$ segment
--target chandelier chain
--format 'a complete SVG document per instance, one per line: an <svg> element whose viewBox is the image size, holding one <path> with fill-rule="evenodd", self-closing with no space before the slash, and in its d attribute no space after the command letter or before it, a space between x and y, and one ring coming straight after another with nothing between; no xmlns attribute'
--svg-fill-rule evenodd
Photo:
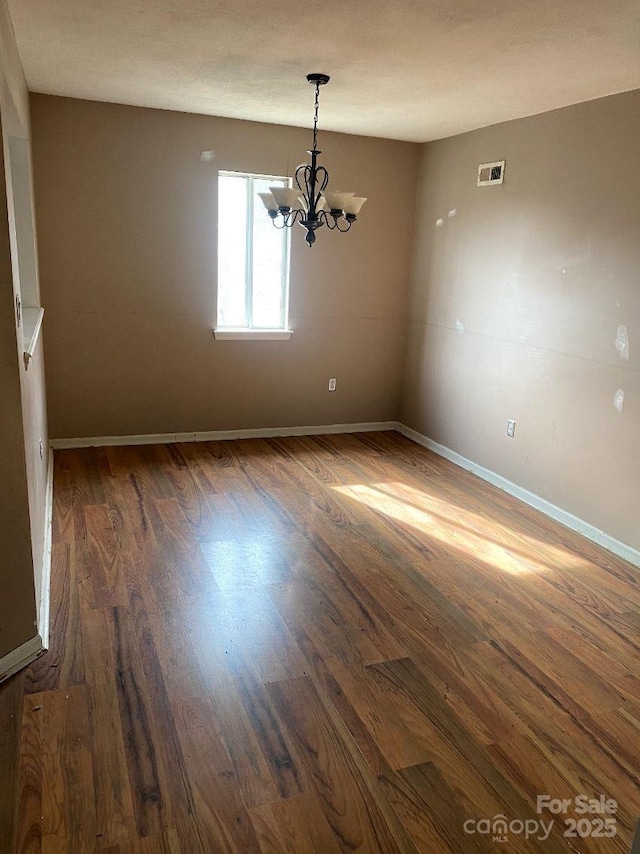
<svg viewBox="0 0 640 854"><path fill-rule="evenodd" d="M317 128L319 108L319 88L320 84L316 82L315 103L314 123L313 144L313 149L316 150L317 148Z"/></svg>

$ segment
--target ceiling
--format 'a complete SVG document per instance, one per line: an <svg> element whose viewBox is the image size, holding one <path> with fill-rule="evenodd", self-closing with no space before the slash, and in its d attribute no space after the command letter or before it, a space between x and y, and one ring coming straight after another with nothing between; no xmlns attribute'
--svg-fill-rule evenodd
<svg viewBox="0 0 640 854"><path fill-rule="evenodd" d="M494 123L640 87L640 2L634 0L334 0L315 5L291 0L7 0L30 90L80 98L310 127L313 113L313 92L304 79L307 72L330 73L332 82L321 91L320 129L425 142Z"/></svg>

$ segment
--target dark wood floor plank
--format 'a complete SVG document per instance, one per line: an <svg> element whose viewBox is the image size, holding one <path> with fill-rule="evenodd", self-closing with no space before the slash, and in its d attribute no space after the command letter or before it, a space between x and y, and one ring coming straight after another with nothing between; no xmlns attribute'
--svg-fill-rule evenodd
<svg viewBox="0 0 640 854"><path fill-rule="evenodd" d="M295 477L298 467L294 465L289 465L287 459L268 441L247 439L238 441L233 444L232 451L238 462L243 472L255 491L263 491L272 492L281 488L292 487L295 483Z"/></svg>
<svg viewBox="0 0 640 854"><path fill-rule="evenodd" d="M195 808L194 817L198 837L202 842L205 851L235 852L258 851L257 838L239 791L233 763L217 732L215 713L208 699L193 699L175 698L171 703L191 783Z"/></svg>
<svg viewBox="0 0 640 854"><path fill-rule="evenodd" d="M114 449L106 448L110 470L118 475L127 477L134 486L142 502L150 499L175 498L172 485L167 477L165 467L166 459L163 445L139 445Z"/></svg>
<svg viewBox="0 0 640 854"><path fill-rule="evenodd" d="M521 667L504 652L493 648L484 648L475 654L474 663L485 679L490 680L496 691L515 711L521 722L518 732L523 733L528 740L562 778L568 780L570 784L559 792L560 797L572 797L581 792L603 794L615 798L621 806L618 816L619 834L625 843L629 844L633 827L640 813L640 787L637 780L637 765L634 759L635 751L626 749L622 740L618 736L619 724L605 723L612 713L593 719L576 706L565 693L550 686L538 675ZM621 786L625 791L624 799L615 795ZM554 782L553 777L547 781L550 789ZM508 750L508 742L499 749Z"/></svg>
<svg viewBox="0 0 640 854"><path fill-rule="evenodd" d="M34 693L85 684L85 663L80 620L78 562L77 563L73 533L67 529L64 537L54 541L52 553L52 564L57 568L51 579L50 636L48 651L29 667L25 674L25 693Z"/></svg>
<svg viewBox="0 0 640 854"><path fill-rule="evenodd" d="M598 801L602 792L592 775L578 774L561 764L556 765L537 738L530 734L526 736L517 735L489 748L495 763L530 803L535 803L539 794L547 794L553 797L566 798L569 802L565 813L555 814L546 809L541 810L540 816L548 827L549 819L555 823L552 832L553 839L566 839L564 834L572 829L566 822L572 819L576 821L586 817L575 809L575 797L578 793ZM616 811L615 819L617 834L612 838L592 838L580 839L580 854L616 854L629 851L624 839L630 832L628 810Z"/></svg>
<svg viewBox="0 0 640 854"><path fill-rule="evenodd" d="M335 837L321 809L318 797L314 794L303 794L250 810L250 816L258 838L260 850L264 854L315 854L320 851L330 854L344 850Z"/></svg>
<svg viewBox="0 0 640 854"><path fill-rule="evenodd" d="M22 711L21 744L19 759L17 800L16 798L17 814L13 829L14 841L14 850L23 854L38 854L42 851L43 795L43 782L42 759L45 740L48 734L43 734L42 727L41 704L33 699L34 695L28 695L23 698Z"/></svg>
<svg viewBox="0 0 640 854"><path fill-rule="evenodd" d="M234 500L236 494L213 492L207 495L207 503L211 509L210 518L206 528L198 532L198 539L201 543L234 542L241 542L242 538L237 536L238 528L238 510Z"/></svg>
<svg viewBox="0 0 640 854"><path fill-rule="evenodd" d="M162 655L162 647L173 640L156 629L154 633L146 611L138 603L132 603L129 612L122 612L120 626L123 635L123 644L129 649L127 658L132 664L132 670L137 671L141 689L148 703L149 726L152 745L157 757L160 797L166 806L166 822L170 825L175 825L179 816L193 812L193 801L191 788L171 708L168 690L161 661L166 659L166 653ZM182 662L187 665L192 662L185 657ZM140 706L139 715L144 711Z"/></svg>
<svg viewBox="0 0 640 854"><path fill-rule="evenodd" d="M22 712L25 672L22 671L0 685L0 791L3 795L0 799L0 851L10 851L13 843L16 814L22 719Z"/></svg>
<svg viewBox="0 0 640 854"><path fill-rule="evenodd" d="M333 484L342 482L330 463L337 457L334 453L322 449L314 437L301 436L269 439L269 444L280 453L284 460L301 468L325 484Z"/></svg>
<svg viewBox="0 0 640 854"><path fill-rule="evenodd" d="M233 644L239 638L234 624L229 641L224 640L225 634L221 633L222 644L218 645L215 641L207 646L199 644L194 634L194 646L200 649L201 665L205 695L210 697L212 717L221 742L226 748L243 801L248 808L277 800L279 796L271 765L262 748L260 735L254 728L251 713L240 694L243 686L237 684L230 661L241 659L242 651ZM249 670L248 681L250 685L254 681ZM244 687L244 693L250 693L252 689Z"/></svg>
<svg viewBox="0 0 640 854"><path fill-rule="evenodd" d="M396 772L388 771L380 777L380 784L402 820L420 852L436 851L451 854L481 852L487 849L477 835L467 835L463 833L464 821L468 818L455 792L441 776L431 763L421 765Z"/></svg>
<svg viewBox="0 0 640 854"><path fill-rule="evenodd" d="M184 444L175 444L165 445L160 449L163 460L163 469L172 488L172 492L196 535L207 533L215 521L216 505L210 500L215 491L193 454L192 446L188 443Z"/></svg>
<svg viewBox="0 0 640 854"><path fill-rule="evenodd" d="M130 783L139 834L143 836L161 832L166 826L170 826L175 813L180 814L190 809L191 795L188 779L168 703L151 635L140 611L135 622L126 609L114 608L111 613L113 651L118 678L118 702Z"/></svg>
<svg viewBox="0 0 640 854"><path fill-rule="evenodd" d="M48 735L43 743L42 762L42 852L72 850L81 853L94 851L96 845L95 797L89 709L89 692L86 686L76 686L63 691L59 690L32 695L33 700L39 708L41 730Z"/></svg>
<svg viewBox="0 0 640 854"><path fill-rule="evenodd" d="M127 606L127 594L120 556L121 552L116 536L117 532L114 528L114 518L108 504L86 506L84 510L87 540L88 564L91 568L91 574L96 607Z"/></svg>
<svg viewBox="0 0 640 854"><path fill-rule="evenodd" d="M616 739L630 759L630 765L640 770L640 703L633 703L611 712L605 712L599 719L606 730L610 730L615 733Z"/></svg>
<svg viewBox="0 0 640 854"><path fill-rule="evenodd" d="M307 677L268 684L267 689L279 716L294 743L297 760L304 774L305 788L316 793L327 822L332 829L338 843L343 849L393 852L401 849L364 779L360 773L347 747L336 731L311 682Z"/></svg>
<svg viewBox="0 0 640 854"><path fill-rule="evenodd" d="M236 716L245 720L247 724L247 734L243 740L245 744L254 741L259 749L270 775L274 797L269 798L270 802L294 796L303 791L303 786L300 771L293 757L287 733L276 714L271 700L265 687L255 676L244 655L226 656L226 664L232 678L233 688L229 693L239 704L235 711ZM233 741L232 734L236 728L229 722L226 726L222 721L221 732L238 772L239 764L235 758L242 745L242 740ZM260 805L258 801L251 804L245 794L245 803L249 806ZM214 695L213 702L215 709L218 702Z"/></svg>
<svg viewBox="0 0 640 854"><path fill-rule="evenodd" d="M81 614L83 643L87 683L91 691L92 751L95 771L96 831L104 847L138 836L134 801L129 775L126 749L121 717L119 697L121 689L121 680L114 650L113 612L99 609L88 609Z"/></svg>
<svg viewBox="0 0 640 854"><path fill-rule="evenodd" d="M234 449L235 443L231 441L201 443L205 460L205 472L215 492L220 494L247 492L253 491L253 486L244 472L237 453Z"/></svg>
<svg viewBox="0 0 640 854"><path fill-rule="evenodd" d="M79 508L86 505L103 503L105 499L104 486L104 476L110 473L108 457L105 449L99 448L88 448L66 451L61 456L61 465L68 474L72 504Z"/></svg>
<svg viewBox="0 0 640 854"><path fill-rule="evenodd" d="M129 841L106 849L102 849L102 854L181 854L185 850L181 847L178 835L176 829L171 829L162 833ZM195 851L197 849L187 849Z"/></svg>
<svg viewBox="0 0 640 854"><path fill-rule="evenodd" d="M319 695L325 699L325 707L333 708L360 752L363 759L374 774L382 774L387 770L388 764L375 741L344 692L324 658L302 626L298 624L292 628L296 641L309 664L308 674L319 687Z"/></svg>
<svg viewBox="0 0 640 854"><path fill-rule="evenodd" d="M616 697L622 698L621 703L612 703L612 708L616 708L627 700L636 703L640 702L640 674L633 670L638 659L628 645L620 644L615 648L604 648L602 644L572 628L552 629L547 633L552 637L551 651L562 650L562 658L569 657L574 667L580 666L597 675L609 690L603 700L603 708L610 695L612 700Z"/></svg>
<svg viewBox="0 0 640 854"><path fill-rule="evenodd" d="M149 504L149 516L159 549L156 555L160 557L166 582L175 593L185 599L203 598L216 591L216 586L192 529L176 499L156 499ZM167 589L167 599L171 594Z"/></svg>
<svg viewBox="0 0 640 854"><path fill-rule="evenodd" d="M403 762L409 764L412 757L426 756L458 796L468 816L477 813L488 817L502 811L523 819L535 819L535 810L493 763L484 745L477 741L415 665L410 658L367 667L368 702L360 705L377 742L385 746L391 766L399 768ZM409 732L413 733L415 741L412 745Z"/></svg>
<svg viewBox="0 0 640 854"><path fill-rule="evenodd" d="M304 625L307 632L327 654L367 663L403 656L405 651L401 644L390 635L366 603L355 597L345 576L338 573L331 567L319 552L308 556L305 566L305 573L300 575L298 580L288 584L272 585L268 590L288 623L292 625Z"/></svg>

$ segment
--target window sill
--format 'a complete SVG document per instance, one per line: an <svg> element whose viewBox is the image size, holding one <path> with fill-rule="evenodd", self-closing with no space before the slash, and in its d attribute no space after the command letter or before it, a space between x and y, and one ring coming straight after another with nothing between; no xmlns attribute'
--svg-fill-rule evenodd
<svg viewBox="0 0 640 854"><path fill-rule="evenodd" d="M291 338L294 330L274 329L225 328L215 328L213 333L216 340L287 340Z"/></svg>

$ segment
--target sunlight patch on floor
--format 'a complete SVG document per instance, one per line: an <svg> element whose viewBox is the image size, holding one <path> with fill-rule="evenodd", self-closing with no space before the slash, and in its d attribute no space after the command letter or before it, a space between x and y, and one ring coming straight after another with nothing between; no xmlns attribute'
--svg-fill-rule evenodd
<svg viewBox="0 0 640 854"><path fill-rule="evenodd" d="M585 562L565 549L547 544L514 528L486 518L451 501L437 497L399 482L386 482L367 485L361 484L332 487L338 492L423 533L470 556L510 574L539 573L558 567L582 566Z"/></svg>

